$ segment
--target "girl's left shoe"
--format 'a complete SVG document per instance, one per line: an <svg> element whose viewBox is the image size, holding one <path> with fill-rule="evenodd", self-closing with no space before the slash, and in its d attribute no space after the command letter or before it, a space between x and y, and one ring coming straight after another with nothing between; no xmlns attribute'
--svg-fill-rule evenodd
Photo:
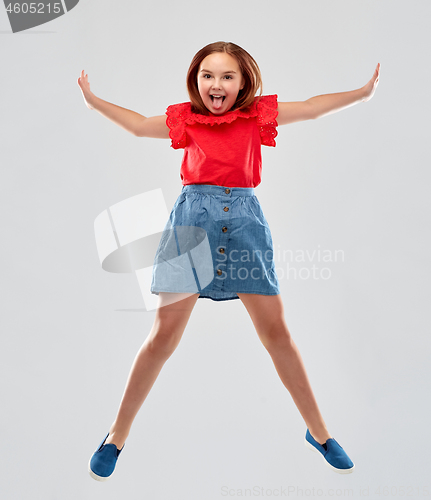
<svg viewBox="0 0 431 500"><path fill-rule="evenodd" d="M344 450L333 437L325 442L326 447L318 443L312 436L307 428L305 439L305 445L313 451L320 452L328 466L337 473L346 474L353 472L355 466Z"/></svg>
<svg viewBox="0 0 431 500"><path fill-rule="evenodd" d="M120 451L114 443L104 444L110 433L108 433L90 459L88 467L89 473L92 478L98 481L106 481L113 474L118 457L124 448L124 444Z"/></svg>

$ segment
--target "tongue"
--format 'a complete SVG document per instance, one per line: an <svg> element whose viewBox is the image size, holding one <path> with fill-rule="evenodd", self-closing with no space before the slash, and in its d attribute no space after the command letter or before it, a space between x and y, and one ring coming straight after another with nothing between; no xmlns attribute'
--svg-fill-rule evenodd
<svg viewBox="0 0 431 500"><path fill-rule="evenodd" d="M213 97L213 107L216 109L220 109L222 105L223 101L223 97Z"/></svg>

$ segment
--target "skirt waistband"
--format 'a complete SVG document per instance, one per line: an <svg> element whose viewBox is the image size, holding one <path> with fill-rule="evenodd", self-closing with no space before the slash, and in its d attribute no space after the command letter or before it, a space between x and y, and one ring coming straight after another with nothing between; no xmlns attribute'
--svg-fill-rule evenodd
<svg viewBox="0 0 431 500"><path fill-rule="evenodd" d="M255 196L255 191L253 187L231 187L214 185L196 184L190 184L182 187L181 193L200 193L218 195L222 195L227 197L236 196Z"/></svg>

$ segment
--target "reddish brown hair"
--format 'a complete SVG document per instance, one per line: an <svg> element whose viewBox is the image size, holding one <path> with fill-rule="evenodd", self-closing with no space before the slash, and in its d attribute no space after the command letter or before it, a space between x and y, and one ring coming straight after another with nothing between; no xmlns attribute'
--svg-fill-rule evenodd
<svg viewBox="0 0 431 500"><path fill-rule="evenodd" d="M220 41L209 44L196 53L190 65L187 75L187 88L192 107L192 111L200 114L209 115L209 113L203 102L199 93L197 82L197 76L201 62L209 55L216 52L223 52L228 54L235 58L240 68L245 84L243 88L239 91L237 99L234 105L231 109L242 109L246 108L252 104L254 100L256 92L260 88L259 98L262 94L262 82L260 70L255 60L249 53L239 46L231 42L224 42Z"/></svg>

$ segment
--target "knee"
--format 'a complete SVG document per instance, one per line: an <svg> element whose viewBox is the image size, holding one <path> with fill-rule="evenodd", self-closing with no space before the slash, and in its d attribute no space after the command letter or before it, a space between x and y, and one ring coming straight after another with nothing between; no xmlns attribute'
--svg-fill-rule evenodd
<svg viewBox="0 0 431 500"><path fill-rule="evenodd" d="M260 339L267 350L269 351L273 349L276 349L282 346L284 347L292 345L292 338L283 318L281 318L274 321L270 324L260 329L258 332Z"/></svg>
<svg viewBox="0 0 431 500"><path fill-rule="evenodd" d="M166 359L170 357L173 353L178 345L181 338L182 333L177 330L173 328L169 329L159 328L153 328L147 340L148 344L148 349L154 356L161 357Z"/></svg>

